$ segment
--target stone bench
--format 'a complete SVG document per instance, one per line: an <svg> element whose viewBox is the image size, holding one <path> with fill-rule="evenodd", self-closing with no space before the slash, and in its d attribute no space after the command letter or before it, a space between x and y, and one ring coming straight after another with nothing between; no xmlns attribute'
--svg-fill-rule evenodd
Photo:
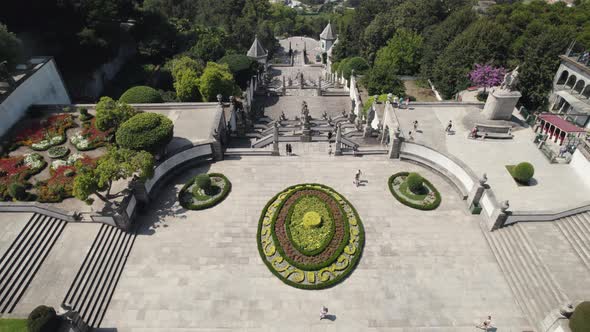
<svg viewBox="0 0 590 332"><path fill-rule="evenodd" d="M509 139L513 138L512 129L510 126L498 126L494 125L476 124L475 127L477 130L474 138L480 137L489 138Z"/></svg>

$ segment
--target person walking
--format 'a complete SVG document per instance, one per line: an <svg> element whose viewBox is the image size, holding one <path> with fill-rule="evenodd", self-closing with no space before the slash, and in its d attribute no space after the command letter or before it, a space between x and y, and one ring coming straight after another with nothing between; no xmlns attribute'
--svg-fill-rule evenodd
<svg viewBox="0 0 590 332"><path fill-rule="evenodd" d="M285 146L286 153L287 157L289 154L289 146L288 142Z"/></svg>
<svg viewBox="0 0 590 332"><path fill-rule="evenodd" d="M414 138L412 132L413 131L409 131L409 140L414 140Z"/></svg>
<svg viewBox="0 0 590 332"><path fill-rule="evenodd" d="M329 133L328 131L328 141L331 142L332 136L333 135L331 130Z"/></svg>
<svg viewBox="0 0 590 332"><path fill-rule="evenodd" d="M416 119L413 123L414 131L417 131L418 127L418 122Z"/></svg>
<svg viewBox="0 0 590 332"><path fill-rule="evenodd" d="M328 313L328 308L322 305L321 309L320 310L320 320L321 320L327 317Z"/></svg>
<svg viewBox="0 0 590 332"><path fill-rule="evenodd" d="M487 331L492 327L491 322L492 317L490 314L483 322L478 325L476 325L476 328L483 329L481 330Z"/></svg>
<svg viewBox="0 0 590 332"><path fill-rule="evenodd" d="M288 155L291 156L292 154L292 146L291 144L287 144Z"/></svg>
<svg viewBox="0 0 590 332"><path fill-rule="evenodd" d="M452 120L450 120L446 128L446 132L449 133L451 132L453 124L452 125Z"/></svg>
<svg viewBox="0 0 590 332"><path fill-rule="evenodd" d="M354 183L356 187L358 187L360 183L360 178L362 174L361 170L359 168L358 170L355 174L355 179L353 183Z"/></svg>
<svg viewBox="0 0 590 332"><path fill-rule="evenodd" d="M329 144L329 156L332 156L333 152L332 150L332 146L333 145Z"/></svg>

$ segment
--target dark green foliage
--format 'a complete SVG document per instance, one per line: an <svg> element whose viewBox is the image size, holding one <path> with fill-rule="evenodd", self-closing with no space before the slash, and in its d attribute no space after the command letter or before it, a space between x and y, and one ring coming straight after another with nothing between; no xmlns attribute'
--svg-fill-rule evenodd
<svg viewBox="0 0 590 332"><path fill-rule="evenodd" d="M81 108L79 112L80 114L80 120L83 122L90 120L93 116L89 113L87 108Z"/></svg>
<svg viewBox="0 0 590 332"><path fill-rule="evenodd" d="M391 176L388 181L388 186L393 196L401 203L407 206L415 209L427 211L436 209L440 204L442 200L441 196L437 189L427 180L423 178L423 185L427 186L435 194L435 199L432 203L428 204L419 204L409 200L404 196L396 192L393 187L394 180L398 177L406 177L411 173L405 172L400 172ZM403 185L400 186L400 190ZM407 182L404 183L407 184Z"/></svg>
<svg viewBox="0 0 590 332"><path fill-rule="evenodd" d="M119 146L137 151L142 150L154 153L158 152L162 149L169 143L173 136L173 125L172 121L163 115L155 113L142 113L136 115L122 124L116 133L116 141Z"/></svg>
<svg viewBox="0 0 590 332"><path fill-rule="evenodd" d="M227 64L230 70L234 76L235 81L241 87L239 88L245 89L247 84L252 76L256 73L258 63L252 60L245 55L237 54L233 54L231 55L227 55L220 59L217 63L223 64Z"/></svg>
<svg viewBox="0 0 590 332"><path fill-rule="evenodd" d="M411 173L406 177L406 181L408 189L413 193L418 194L422 192L424 187L424 179L420 174L416 173Z"/></svg>
<svg viewBox="0 0 590 332"><path fill-rule="evenodd" d="M207 175L211 178L211 177L220 178L224 181L224 185L223 190L215 199L207 201L203 203L197 204L192 201L186 199L187 194L187 190L195 183L197 177L193 177L189 182L185 184L178 194L178 198L181 206L186 209L193 210L201 210L205 209L210 208L222 202L228 195L231 190L232 185L230 181L223 174L217 173L211 173ZM193 193L190 193L192 197Z"/></svg>
<svg viewBox="0 0 590 332"><path fill-rule="evenodd" d="M48 306L40 305L33 310L29 315L27 322L27 327L29 332L55 332L59 326L59 319L56 314L56 312L53 308Z"/></svg>
<svg viewBox="0 0 590 332"><path fill-rule="evenodd" d="M27 200L28 196L25 185L21 183L17 182L14 182L9 184L8 188L8 192L10 196L14 199L19 201L23 201Z"/></svg>
<svg viewBox="0 0 590 332"><path fill-rule="evenodd" d="M119 101L130 104L136 104L147 103L145 104L154 103L162 103L163 99L158 91L148 86L136 86L129 89L120 97Z"/></svg>
<svg viewBox="0 0 590 332"><path fill-rule="evenodd" d="M569 326L572 332L585 332L590 331L590 301L584 301L575 308L574 312L569 321Z"/></svg>
<svg viewBox="0 0 590 332"><path fill-rule="evenodd" d="M8 31L6 26L0 23L0 63L7 61L7 68L9 71L13 70L15 65L22 60L23 54L22 45L20 40L16 36L16 35Z"/></svg>
<svg viewBox="0 0 590 332"><path fill-rule="evenodd" d="M513 170L513 177L519 182L526 184L531 180L534 174L534 168L532 164L527 162L522 162L515 166Z"/></svg>
<svg viewBox="0 0 590 332"><path fill-rule="evenodd" d="M96 105L96 124L97 128L103 131L119 127L120 124L126 121L138 113L137 111L127 104L122 102L118 102L109 97L101 97L99 101Z"/></svg>
<svg viewBox="0 0 590 332"><path fill-rule="evenodd" d="M343 75L349 81L352 71L354 70L355 75L362 75L369 69L369 65L366 60L360 57L353 57L342 60L339 64L338 69Z"/></svg>
<svg viewBox="0 0 590 332"><path fill-rule="evenodd" d="M195 177L195 182L196 186L204 190L204 191L208 191L210 189L211 185L211 179L209 175L207 174L200 174Z"/></svg>
<svg viewBox="0 0 590 332"><path fill-rule="evenodd" d="M368 90L369 95L378 95L391 93L398 96L405 96L405 87L403 83L396 74L392 71L383 66L378 67L374 67L368 74L363 81Z"/></svg>

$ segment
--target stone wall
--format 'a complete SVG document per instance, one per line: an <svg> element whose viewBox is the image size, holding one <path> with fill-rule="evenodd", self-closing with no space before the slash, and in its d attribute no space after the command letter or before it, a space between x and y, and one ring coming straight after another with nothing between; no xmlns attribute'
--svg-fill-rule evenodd
<svg viewBox="0 0 590 332"><path fill-rule="evenodd" d="M38 69L29 77L14 89L0 105L0 136L2 136L23 117L31 105L40 104L54 105L55 104L70 104L71 102L67 91L54 60L50 59Z"/></svg>
<svg viewBox="0 0 590 332"><path fill-rule="evenodd" d="M571 160L570 165L573 169L578 175L581 180L588 186L590 186L590 161L584 154L585 151L581 151L585 146L580 146L574 153Z"/></svg>

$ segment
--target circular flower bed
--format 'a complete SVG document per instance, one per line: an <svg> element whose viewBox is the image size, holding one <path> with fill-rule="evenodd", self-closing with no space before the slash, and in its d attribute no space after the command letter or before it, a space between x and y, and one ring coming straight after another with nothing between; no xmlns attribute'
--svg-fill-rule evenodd
<svg viewBox="0 0 590 332"><path fill-rule="evenodd" d="M55 146L48 149L48 156L53 159L59 159L64 157L67 156L70 151L66 146Z"/></svg>
<svg viewBox="0 0 590 332"><path fill-rule="evenodd" d="M405 181L411 173L405 172L401 172L393 175L389 178L388 185L393 196L400 202L405 205L416 209L425 210L434 210L441 204L441 196L437 189L427 180L420 177L419 175L410 177L411 181ZM414 190L410 190L411 186ZM422 183L416 183L416 181L420 182ZM408 184L410 182L410 187Z"/></svg>
<svg viewBox="0 0 590 332"><path fill-rule="evenodd" d="M218 204L226 198L231 189L231 183L223 174L215 173L208 174L210 181L210 185L208 189L200 188L197 184L197 179L200 175L195 176L187 183L183 187L180 191L178 198L181 205L183 207L190 210L200 210L212 207Z"/></svg>
<svg viewBox="0 0 590 332"><path fill-rule="evenodd" d="M285 189L269 201L262 212L259 223L257 237L258 248L262 259L272 273L285 283L294 287L304 289L323 289L337 284L352 272L359 260L364 244L364 230L360 219L352 204L331 188L317 184L301 184Z"/></svg>

